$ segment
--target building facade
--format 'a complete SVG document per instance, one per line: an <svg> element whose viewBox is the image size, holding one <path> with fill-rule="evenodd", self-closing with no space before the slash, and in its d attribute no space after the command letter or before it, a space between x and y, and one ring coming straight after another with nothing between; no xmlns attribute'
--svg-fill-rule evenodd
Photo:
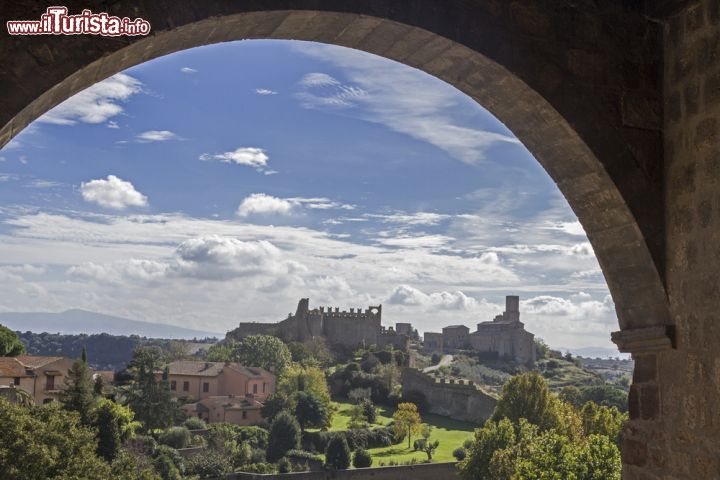
<svg viewBox="0 0 720 480"><path fill-rule="evenodd" d="M16 389L21 389L28 393L33 399L35 404L44 404L59 400L62 391L65 387L65 380L74 360L65 357L21 355L16 357L0 357L0 386L12 386Z"/></svg>
<svg viewBox="0 0 720 480"><path fill-rule="evenodd" d="M469 328L463 325L454 325L443 328L442 333L432 332L424 332L424 348L428 350L461 350L466 349L481 353L495 355L500 358L509 358L522 364L533 365L536 359L536 354L533 334L525 330L524 325L520 320L519 303L519 296L506 296L506 309L501 315L497 315L492 321L477 323L477 330L470 334Z"/></svg>
<svg viewBox="0 0 720 480"><path fill-rule="evenodd" d="M168 364L170 389L173 394L195 400L216 396L229 396L244 397L249 394L262 401L275 391L276 379L275 375L268 371L258 367L247 367L238 363L224 362L176 361Z"/></svg>

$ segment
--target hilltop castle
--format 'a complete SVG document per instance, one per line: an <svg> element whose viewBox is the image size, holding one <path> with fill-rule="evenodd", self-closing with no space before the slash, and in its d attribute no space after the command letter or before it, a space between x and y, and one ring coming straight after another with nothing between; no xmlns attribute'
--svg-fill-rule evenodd
<svg viewBox="0 0 720 480"><path fill-rule="evenodd" d="M236 329L228 333L228 337L238 340L250 335L265 334L273 334L286 340L302 342L317 337L324 337L329 345L354 348L361 344L376 345L381 348L390 345L400 349L407 349L409 340L416 333L408 323L397 323L396 328L390 327L386 328L381 325L382 305L370 306L364 310L352 308L348 311L341 311L339 307L331 308L319 307L309 310L309 299L304 298L299 301L295 314L289 314L286 319L274 324L242 322Z"/></svg>
<svg viewBox="0 0 720 480"><path fill-rule="evenodd" d="M442 333L428 332L424 334L424 348L440 350L471 349L479 352L495 354L501 358L511 358L520 363L531 365L535 363L535 357L534 335L526 331L523 324L519 318L519 296L506 296L506 309L501 315L497 315L493 320L479 323L475 332L470 333L469 328L464 325L454 325L443 328Z"/></svg>

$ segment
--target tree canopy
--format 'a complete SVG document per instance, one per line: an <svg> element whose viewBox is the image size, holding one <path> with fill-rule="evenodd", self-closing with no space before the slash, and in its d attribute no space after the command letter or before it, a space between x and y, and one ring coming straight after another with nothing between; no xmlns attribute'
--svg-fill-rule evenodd
<svg viewBox="0 0 720 480"><path fill-rule="evenodd" d="M24 345L16 333L5 326L0 325L0 356L6 357L9 356L16 356L24 354L26 350Z"/></svg>
<svg viewBox="0 0 720 480"><path fill-rule="evenodd" d="M277 374L282 374L291 362L291 354L286 344L276 337L268 335L251 335L234 344L231 359L247 366L254 366L274 371Z"/></svg>
<svg viewBox="0 0 720 480"><path fill-rule="evenodd" d="M420 433L422 425L421 418L416 405L412 403L407 402L405 403L400 403L396 411L393 416L393 428L397 437L407 436L408 440L408 449L411 445L411 436Z"/></svg>

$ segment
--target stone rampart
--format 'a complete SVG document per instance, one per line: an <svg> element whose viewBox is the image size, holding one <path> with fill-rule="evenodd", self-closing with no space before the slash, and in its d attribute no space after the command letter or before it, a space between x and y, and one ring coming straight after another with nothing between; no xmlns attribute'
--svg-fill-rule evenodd
<svg viewBox="0 0 720 480"><path fill-rule="evenodd" d="M404 368L402 374L402 390L404 395L412 391L421 392L427 400L429 412L436 414L450 417L454 419L482 424L492 415L497 401L495 397L484 391L472 381L446 378L437 379L418 370L410 368Z"/></svg>

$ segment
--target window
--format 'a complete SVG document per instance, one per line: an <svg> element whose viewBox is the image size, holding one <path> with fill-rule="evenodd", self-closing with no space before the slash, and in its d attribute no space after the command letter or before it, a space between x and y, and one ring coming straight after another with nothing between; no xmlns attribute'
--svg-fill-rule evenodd
<svg viewBox="0 0 720 480"><path fill-rule="evenodd" d="M242 411L242 419L247 419L247 413L246 411Z"/></svg>
<svg viewBox="0 0 720 480"><path fill-rule="evenodd" d="M20 377L15 377L14 380L14 385L19 386L20 384L20 379L21 381Z"/></svg>
<svg viewBox="0 0 720 480"><path fill-rule="evenodd" d="M263 386L262 391L264 394L266 391L266 384L267 383L263 382Z"/></svg>
<svg viewBox="0 0 720 480"><path fill-rule="evenodd" d="M172 391L176 391L177 386L177 382L173 380L173 381L170 382L170 387Z"/></svg>
<svg viewBox="0 0 720 480"><path fill-rule="evenodd" d="M189 391L189 381L184 381L183 384L183 391Z"/></svg>
<svg viewBox="0 0 720 480"><path fill-rule="evenodd" d="M53 399L51 398L47 398L43 400L43 404L48 404L53 402Z"/></svg>
<svg viewBox="0 0 720 480"><path fill-rule="evenodd" d="M46 385L45 390L54 390L55 388L55 377L53 376L47 376L46 379Z"/></svg>
<svg viewBox="0 0 720 480"><path fill-rule="evenodd" d="M205 393L209 392L209 383L205 382L203 384L203 392Z"/></svg>
<svg viewBox="0 0 720 480"><path fill-rule="evenodd" d="M258 385L257 384L253 384L253 394L256 394L258 389L257 390Z"/></svg>

